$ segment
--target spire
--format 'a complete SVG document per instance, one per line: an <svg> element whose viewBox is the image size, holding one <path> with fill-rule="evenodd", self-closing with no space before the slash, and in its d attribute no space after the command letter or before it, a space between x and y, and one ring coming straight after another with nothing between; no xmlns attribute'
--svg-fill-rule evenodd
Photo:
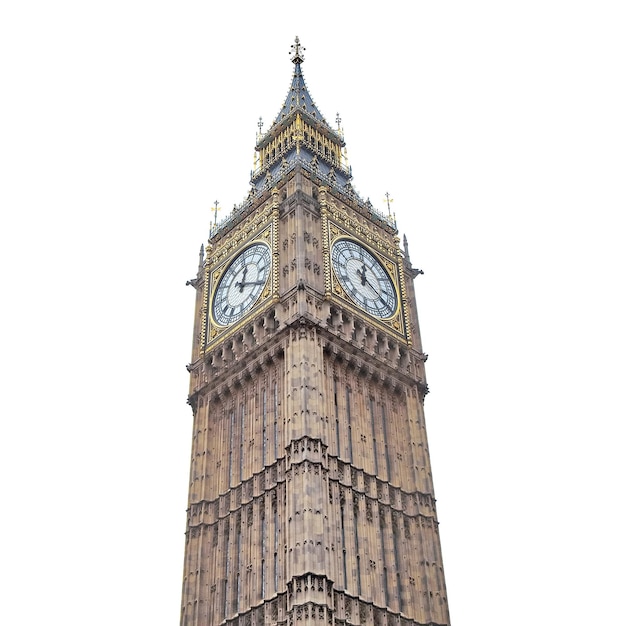
<svg viewBox="0 0 626 626"><path fill-rule="evenodd" d="M315 104L307 88L302 72L301 66L304 61L304 50L297 36L291 48L291 61L295 65L290 88L281 110L268 130L264 133L260 124L257 135L256 156L251 181L254 192L271 188L280 177L285 175L288 169L300 165L315 172L327 185L348 190L352 175L347 165L345 154L345 143L342 132L330 126Z"/></svg>
<svg viewBox="0 0 626 626"><path fill-rule="evenodd" d="M221 207L217 201L212 209L214 220L211 225L211 236L216 235L246 212L255 203L256 199L274 188L297 168L303 168L316 183L343 194L364 211L370 219L375 219L386 227L396 229L395 220L374 209L371 205L367 206L352 185L352 170L348 163L341 117L337 114L334 128L328 123L313 100L306 85L302 71L305 50L297 36L289 54L294 68L290 87L281 109L271 125L265 130L262 118L258 121L253 169L250 173L250 190L245 200L232 211L230 215L218 224L217 213Z"/></svg>
<svg viewBox="0 0 626 626"><path fill-rule="evenodd" d="M201 244L200 250L199 253L199 262L198 269L201 270L204 264L204 259L205 253L204 244Z"/></svg>
<svg viewBox="0 0 626 626"><path fill-rule="evenodd" d="M296 35L295 42L291 47L291 59L295 66L291 86L288 93L282 108L274 121L274 125L278 124L287 117L293 111L298 110L323 123L330 128L330 127L314 102L308 91L302 71L301 66L304 61L304 54L305 48L301 46L299 39Z"/></svg>

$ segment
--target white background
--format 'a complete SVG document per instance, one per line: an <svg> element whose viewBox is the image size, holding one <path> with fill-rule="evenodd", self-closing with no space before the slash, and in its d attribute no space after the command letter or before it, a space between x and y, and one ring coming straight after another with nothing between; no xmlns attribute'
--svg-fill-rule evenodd
<svg viewBox="0 0 626 626"><path fill-rule="evenodd" d="M2 624L131 625L171 626L179 620L191 414L186 401L194 293L184 282L195 275L200 244L207 239L213 201L229 208L246 197L259 115L269 124L280 109L291 80L290 46L297 33L307 50L303 71L311 94L330 123L340 111L356 189L382 211L385 191L391 194L401 234L408 234L412 262L426 272L416 282L430 390L426 410L451 613L454 626L619 623L623 620L624 566L624 269L625 152L624 19L619 2L389 2L372 4L344 2L17 2L0 8L0 266L2 274L0 432Z"/></svg>

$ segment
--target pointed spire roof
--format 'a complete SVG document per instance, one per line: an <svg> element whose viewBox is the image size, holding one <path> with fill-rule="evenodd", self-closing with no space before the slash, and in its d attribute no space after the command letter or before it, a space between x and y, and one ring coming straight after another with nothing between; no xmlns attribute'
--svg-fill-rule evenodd
<svg viewBox="0 0 626 626"><path fill-rule="evenodd" d="M341 121L338 113L336 120L337 128L332 128L318 109L307 88L301 68L304 58L304 50L297 36L291 48L291 60L295 66L290 88L281 110L268 130L263 133L263 124L260 117L256 139L254 167L250 174L250 190L244 202L234 208L231 216L218 224L216 212L212 233L214 238L253 210L259 199L265 197L297 168L302 168L313 181L345 196L356 210L397 233L395 221L373 208L370 202L364 202L352 185L352 170L348 164ZM220 209L217 202L214 211Z"/></svg>
<svg viewBox="0 0 626 626"><path fill-rule="evenodd" d="M288 93L282 108L274 121L274 125L278 124L297 109L331 128L317 107L308 91L303 75L301 66L304 61L304 54L305 48L301 46L298 36L296 37L295 42L291 47L291 59L295 66L291 85Z"/></svg>
<svg viewBox="0 0 626 626"><path fill-rule="evenodd" d="M304 50L297 36L291 48L291 59L295 66L290 88L282 108L270 128L263 134L261 125L257 136L255 168L251 175L251 182L255 192L261 188L268 189L289 169L299 163L324 178L326 184L343 188L347 186L352 176L348 166L345 151L345 143L341 129L332 129L315 104L306 86L301 67L304 60ZM341 123L338 117L337 124Z"/></svg>

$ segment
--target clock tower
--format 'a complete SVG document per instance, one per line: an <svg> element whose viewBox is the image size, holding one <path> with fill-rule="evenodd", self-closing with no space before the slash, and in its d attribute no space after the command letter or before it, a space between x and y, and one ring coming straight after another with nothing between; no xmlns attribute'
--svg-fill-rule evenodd
<svg viewBox="0 0 626 626"><path fill-rule="evenodd" d="M303 50L297 38L292 50L294 73L287 97L271 128L257 137L255 165L247 198L213 228L195 280L196 299L189 402L194 412L181 622L182 626L370 625L375 626L447 625L449 617L423 408L427 388L413 285L418 271L411 266L406 241L401 249L394 220L363 200L352 187L342 130L330 126L311 98L302 74Z"/></svg>

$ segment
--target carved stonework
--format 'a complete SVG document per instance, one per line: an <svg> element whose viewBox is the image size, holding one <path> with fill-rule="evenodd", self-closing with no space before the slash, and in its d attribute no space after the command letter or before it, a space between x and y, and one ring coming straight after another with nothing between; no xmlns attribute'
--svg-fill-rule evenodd
<svg viewBox="0 0 626 626"><path fill-rule="evenodd" d="M193 422L181 624L209 626L426 626L449 626L437 520L423 410L426 387L423 352L419 334L408 248L401 252L393 218L382 215L354 191L345 158L342 130L330 128L310 97L300 72L303 50L297 41L293 53L297 61L289 96L275 123L257 136L257 156L248 199L213 229L196 277L191 282L196 294L189 395ZM250 303L242 304L255 271L230 265L250 245L259 245L269 273ZM358 300L359 285L377 270L379 286L394 288L385 307ZM360 250L362 265L352 263L350 280L338 272L347 266L332 258L333 246L344 240L335 250ZM219 280L223 280L231 308L241 306L239 313L212 307Z"/></svg>

